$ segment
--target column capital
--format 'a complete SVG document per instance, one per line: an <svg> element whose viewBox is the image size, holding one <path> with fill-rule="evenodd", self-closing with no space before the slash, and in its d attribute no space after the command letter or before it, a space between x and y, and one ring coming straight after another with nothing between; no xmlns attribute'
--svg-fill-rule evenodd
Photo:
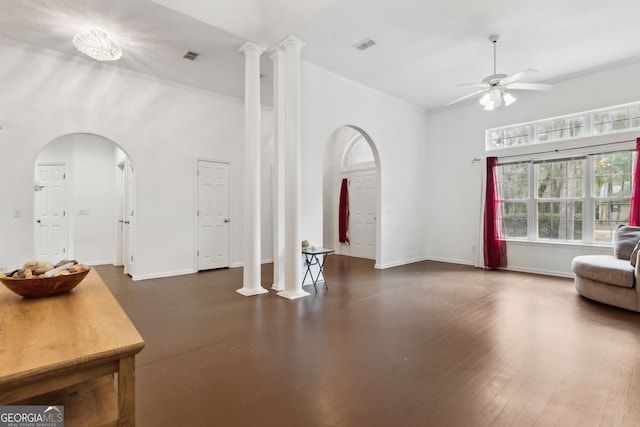
<svg viewBox="0 0 640 427"><path fill-rule="evenodd" d="M259 45L252 42L247 42L241 46L239 50L240 52L246 54L244 55L251 53L257 53L258 56L262 55L262 53L264 53L266 49L263 47Z"/></svg>
<svg viewBox="0 0 640 427"><path fill-rule="evenodd" d="M286 49L290 47L295 46L301 49L307 45L303 42L296 38L292 36L288 36L278 44L278 47Z"/></svg>

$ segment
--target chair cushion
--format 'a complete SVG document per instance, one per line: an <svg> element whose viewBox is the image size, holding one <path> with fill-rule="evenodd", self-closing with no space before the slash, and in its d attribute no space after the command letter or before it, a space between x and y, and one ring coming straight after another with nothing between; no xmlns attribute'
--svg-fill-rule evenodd
<svg viewBox="0 0 640 427"><path fill-rule="evenodd" d="M615 233L614 244L614 254L618 259L630 260L631 253L640 239L640 227L632 226L619 226Z"/></svg>
<svg viewBox="0 0 640 427"><path fill-rule="evenodd" d="M623 260L610 255L585 255L575 257L572 262L572 270L576 275L596 281L617 286L631 288L634 286L634 268L628 260Z"/></svg>
<svg viewBox="0 0 640 427"><path fill-rule="evenodd" d="M632 252L630 257L630 261L631 265L635 267L636 266L638 253L640 250L640 241L638 241Z"/></svg>

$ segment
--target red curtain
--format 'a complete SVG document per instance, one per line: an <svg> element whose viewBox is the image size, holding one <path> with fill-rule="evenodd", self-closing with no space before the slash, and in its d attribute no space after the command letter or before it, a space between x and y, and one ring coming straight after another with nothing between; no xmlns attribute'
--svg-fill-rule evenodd
<svg viewBox="0 0 640 427"><path fill-rule="evenodd" d="M630 208L629 225L634 226L640 226L640 138L638 138L636 142L636 152L633 175L632 180L632 192L631 197Z"/></svg>
<svg viewBox="0 0 640 427"><path fill-rule="evenodd" d="M339 225L339 242L344 243L349 243L348 233L349 215L349 208L348 185L348 181L346 178L342 180L339 203L339 211L338 215Z"/></svg>
<svg viewBox="0 0 640 427"><path fill-rule="evenodd" d="M506 243L502 238L500 227L501 208L499 204L498 193L498 188L494 171L498 164L497 157L487 157L486 179L486 192L484 224L484 252L485 266L489 268L495 269L506 266L507 262L506 253Z"/></svg>

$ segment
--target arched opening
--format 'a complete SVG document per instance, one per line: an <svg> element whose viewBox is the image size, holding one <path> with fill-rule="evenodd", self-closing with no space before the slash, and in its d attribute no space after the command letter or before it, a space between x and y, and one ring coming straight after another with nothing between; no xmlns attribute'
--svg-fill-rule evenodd
<svg viewBox="0 0 640 427"><path fill-rule="evenodd" d="M91 133L76 133L61 136L51 141L42 149L37 158L34 173L34 230L36 258L57 262L62 259L75 259L91 265L105 264L124 265L126 273L132 274L134 242L134 178L132 164L127 154L112 140Z"/></svg>
<svg viewBox="0 0 640 427"><path fill-rule="evenodd" d="M333 132L326 144L323 173L323 244L327 247L335 248L337 254L372 259L378 264L381 257L380 232L380 159L374 142L366 132L356 126L346 125ZM350 214L349 219L349 245L338 241L338 211L341 185L344 178L348 181Z"/></svg>

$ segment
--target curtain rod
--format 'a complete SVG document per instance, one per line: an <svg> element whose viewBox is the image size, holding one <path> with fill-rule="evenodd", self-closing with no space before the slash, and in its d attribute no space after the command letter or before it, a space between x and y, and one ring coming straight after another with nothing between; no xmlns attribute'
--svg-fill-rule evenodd
<svg viewBox="0 0 640 427"><path fill-rule="evenodd" d="M634 140L627 140L612 142L596 144L578 147L570 148L563 148L533 153L527 154L517 154L505 156L496 156L500 159L505 159L515 157L520 157L529 155L533 156L542 154L557 153L564 151L570 151L588 148L592 148L604 146L623 144L624 143L640 141L640 138ZM474 157L471 161L472 165L478 162L482 159Z"/></svg>

